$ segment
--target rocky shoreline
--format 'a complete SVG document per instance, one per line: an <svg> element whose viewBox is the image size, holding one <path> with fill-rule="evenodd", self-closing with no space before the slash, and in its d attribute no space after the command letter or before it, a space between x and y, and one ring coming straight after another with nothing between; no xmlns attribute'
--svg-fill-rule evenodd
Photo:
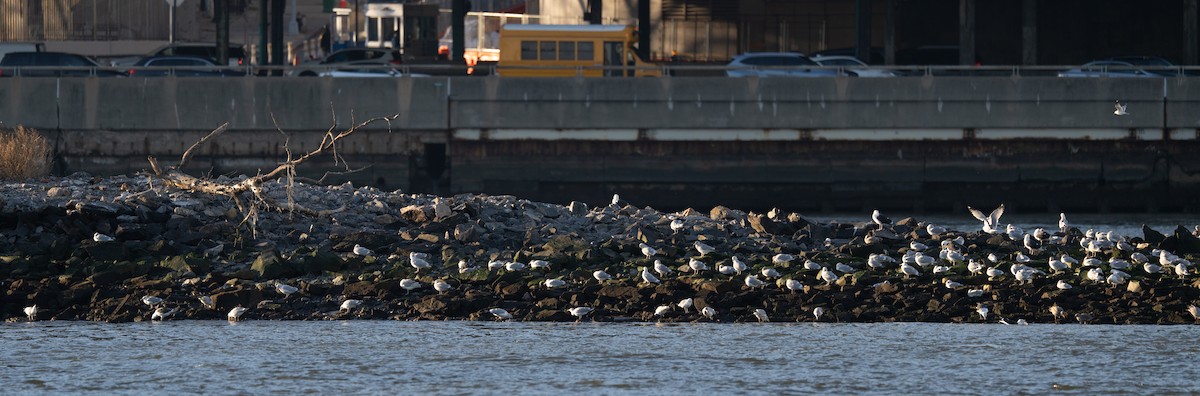
<svg viewBox="0 0 1200 396"><path fill-rule="evenodd" d="M234 307L246 308L240 320L325 320L358 319L419 320L501 320L492 310L500 307L518 321L576 321L569 308L589 307L582 320L687 322L808 321L849 322L976 322L1197 324L1189 307L1200 303L1200 279L1190 262L1200 250L1200 240L1182 225L1168 236L1145 227L1143 236L1118 237L1099 230L1053 229L1028 242L1036 230L947 230L909 218L892 222L818 223L792 212L747 213L724 207L668 214L619 201L595 209L577 201L565 206L527 201L508 196L460 195L447 198L348 186L320 186L272 181L261 186L273 199L333 213L316 218L295 213L239 209L231 199L168 188L147 174L100 178L74 174L68 177L4 183L0 188L0 319L11 322L30 320L79 320L117 322L150 320L157 307L171 319L224 319ZM25 308L37 305L36 314L26 315ZM734 256L748 268L734 268Z"/></svg>

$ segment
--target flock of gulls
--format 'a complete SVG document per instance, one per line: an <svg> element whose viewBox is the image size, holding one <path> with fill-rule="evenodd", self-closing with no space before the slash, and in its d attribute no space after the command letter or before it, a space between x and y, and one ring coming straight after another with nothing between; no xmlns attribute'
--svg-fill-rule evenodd
<svg viewBox="0 0 1200 396"><path fill-rule="evenodd" d="M1010 254L976 251L965 245L963 234L935 224L922 223L909 243L892 254L870 254L860 268L847 261L829 265L784 252L753 262L736 255L722 255L715 247L698 240L689 247L696 252L678 259L688 263L673 268L662 261L678 262L662 256L654 246L642 242L639 246L646 265L638 268L639 286L653 286L672 276L716 276L712 271L731 278L740 278L746 289L754 290L775 286L793 293L804 290L803 278L813 276L815 282L829 286L845 276L860 271L874 271L881 275L892 273L907 279L916 277L936 281L947 289L965 292L967 297L980 299L975 311L981 321L988 322L991 309L982 298L987 291L980 288L969 288L949 276L986 276L989 282L1005 280L1028 284L1040 277L1057 277L1057 289L1068 290L1080 282L1103 283L1116 287L1126 284L1131 278L1150 276L1176 276L1183 280L1193 274L1193 263L1169 251L1151 248L1148 244L1133 245L1129 239L1108 231L1086 230L1078 240L1078 250L1071 246L1071 226L1065 214L1060 214L1057 229L1037 228L1029 232L1013 225L999 222L1005 210L1003 205L988 213L969 207L969 213L980 222L982 233L1004 236L1020 248ZM559 289L591 280L549 277L553 264L544 260L518 261L492 260L482 269L460 259L457 268L459 275L477 271L500 272L541 271L548 276L541 284L547 289ZM697 307L693 297L658 306L651 316L661 318L677 309L689 314L693 309L703 318L714 321L719 312L711 306ZM871 228L861 240L865 245L885 243L882 233L892 230L893 222L876 209L862 227ZM410 252L406 260L418 273L455 272L450 265L437 266L427 253ZM148 307L151 321L169 320L178 311L179 307L166 307L162 297L147 295L140 300ZM437 278L430 285L438 293L453 293L456 287L445 278ZM274 290L285 299L300 290L296 287L275 280ZM578 306L565 310L580 321L596 311L594 307ZM339 308L341 312L353 311L363 305L363 300L343 298ZM602 269L591 272L591 278L602 284L619 278ZM408 293L426 286L417 280L406 277L398 283ZM486 311L497 320L512 320L515 316L503 308L495 307ZM249 309L239 305L228 312L227 320L238 322ZM1048 308L1055 321L1067 318L1067 311L1056 304ZM376 255L370 249L355 244L350 254L367 257ZM757 308L752 315L760 322L772 321L765 309ZM37 319L38 307L34 305L23 309L30 322ZM211 297L201 296L198 302L208 309L217 309ZM684 220L676 218L669 225L677 233L687 226ZM1185 309L1193 318L1200 320L1200 307L1192 304ZM824 306L811 310L812 320L820 321L825 312ZM1080 324L1092 320L1091 313L1079 312L1074 317ZM111 237L95 233L96 242L111 241ZM1082 257L1073 257L1068 252L1073 250L1082 252ZM993 317L997 323L1009 324L1007 319ZM889 283L885 280L873 286L878 288ZM388 260L405 260L393 254ZM714 256L728 257L713 263ZM1026 319L1019 319L1016 324L1027 324ZM620 197L614 195L614 205Z"/></svg>

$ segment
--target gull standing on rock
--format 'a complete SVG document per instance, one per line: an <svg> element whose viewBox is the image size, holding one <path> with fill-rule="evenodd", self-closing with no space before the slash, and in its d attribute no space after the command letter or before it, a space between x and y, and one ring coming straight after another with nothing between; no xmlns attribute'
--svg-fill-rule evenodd
<svg viewBox="0 0 1200 396"><path fill-rule="evenodd" d="M916 268L906 263L902 263L900 269L903 274L905 274L906 279L912 276L919 276L922 274Z"/></svg>
<svg viewBox="0 0 1200 396"><path fill-rule="evenodd" d="M715 251L715 248L700 241L695 241L694 246L695 250L700 253L700 256L704 256Z"/></svg>
<svg viewBox="0 0 1200 396"><path fill-rule="evenodd" d="M984 266L983 264L971 258L968 262L967 268L970 273L974 275L977 275L983 272Z"/></svg>
<svg viewBox="0 0 1200 396"><path fill-rule="evenodd" d="M607 273L603 270L597 270L593 272L593 276L596 280L601 282L613 279L611 275Z"/></svg>
<svg viewBox="0 0 1200 396"><path fill-rule="evenodd" d="M164 307L160 307L155 310L151 316L151 321L158 320L165 320L171 317L177 312L178 308L173 308L168 310Z"/></svg>
<svg viewBox="0 0 1200 396"><path fill-rule="evenodd" d="M346 299L340 306L340 311L349 311L359 307L362 303L362 300L352 299Z"/></svg>
<svg viewBox="0 0 1200 396"><path fill-rule="evenodd" d="M23 311L26 315L29 321L36 321L38 313L38 308L36 304L31 306L25 307Z"/></svg>
<svg viewBox="0 0 1200 396"><path fill-rule="evenodd" d="M706 306L700 311L702 315L706 317L707 319L712 320L716 314L717 313L715 309L710 306Z"/></svg>
<svg viewBox="0 0 1200 396"><path fill-rule="evenodd" d="M765 286L765 283L758 279L756 275L747 275L744 280L745 285L751 289L759 288Z"/></svg>
<svg viewBox="0 0 1200 396"><path fill-rule="evenodd" d="M509 312L502 308L493 308L488 310L488 312L495 316L497 319L506 320L512 319L513 315L509 313Z"/></svg>
<svg viewBox="0 0 1200 396"><path fill-rule="evenodd" d="M824 268L824 267L821 263L811 260L807 260L806 258L805 262L804 267L807 270L819 270Z"/></svg>
<svg viewBox="0 0 1200 396"><path fill-rule="evenodd" d="M200 296L198 299L204 307L211 310L216 308L214 302L210 296Z"/></svg>
<svg viewBox="0 0 1200 396"><path fill-rule="evenodd" d="M762 275L767 278L779 278L781 275L776 269L769 267L761 269L761 273Z"/></svg>
<svg viewBox="0 0 1200 396"><path fill-rule="evenodd" d="M856 269L849 265L844 263L838 263L835 265L835 269L839 272L841 272L844 274L852 273L856 271Z"/></svg>
<svg viewBox="0 0 1200 396"><path fill-rule="evenodd" d="M1187 311L1192 317L1193 315L1194 320L1200 320L1200 308L1195 305L1190 305L1187 307Z"/></svg>
<svg viewBox="0 0 1200 396"><path fill-rule="evenodd" d="M812 313L814 317L814 321L820 321L821 316L825 313L825 309L822 307L815 307L812 312Z"/></svg>
<svg viewBox="0 0 1200 396"><path fill-rule="evenodd" d="M453 286L448 283L442 279L436 279L433 283L434 289L439 293L443 293L453 289Z"/></svg>
<svg viewBox="0 0 1200 396"><path fill-rule="evenodd" d="M1066 234L1069 230L1070 223L1068 221L1064 213L1060 213L1059 228L1060 232Z"/></svg>
<svg viewBox="0 0 1200 396"><path fill-rule="evenodd" d="M703 262L695 259L689 259L689 267L694 274L698 274L702 271L708 269L707 265Z"/></svg>
<svg viewBox="0 0 1200 396"><path fill-rule="evenodd" d="M285 299L292 294L296 293L298 290L298 288L279 282L276 282L275 287L277 292L283 295Z"/></svg>
<svg viewBox="0 0 1200 396"><path fill-rule="evenodd" d="M889 225L893 222L889 218L881 214L879 210L875 209L872 213L871 218L872 222L881 230L885 224Z"/></svg>
<svg viewBox="0 0 1200 396"><path fill-rule="evenodd" d="M963 284L959 282L958 282L948 278L944 279L944 286L947 288L952 289L956 289L964 286L963 285Z"/></svg>
<svg viewBox="0 0 1200 396"><path fill-rule="evenodd" d="M718 272L724 275L732 275L736 273L736 271L733 266L722 265L718 264L717 268Z"/></svg>
<svg viewBox="0 0 1200 396"><path fill-rule="evenodd" d="M103 234L99 232L95 232L93 236L93 241L99 243L110 242L115 240L113 237Z"/></svg>
<svg viewBox="0 0 1200 396"><path fill-rule="evenodd" d="M760 321L758 322L770 322L770 320L765 310L761 308L759 308L754 311L753 315Z"/></svg>
<svg viewBox="0 0 1200 396"><path fill-rule="evenodd" d="M1069 290L1073 287L1071 284L1064 280L1061 280L1057 281L1056 287L1060 290Z"/></svg>
<svg viewBox="0 0 1200 396"><path fill-rule="evenodd" d="M826 286L830 286L832 283L838 279L838 276L831 271L826 268L822 268L822 270L817 274L818 279L823 280L826 284Z"/></svg>
<svg viewBox="0 0 1200 396"><path fill-rule="evenodd" d="M803 290L803 284L797 280L793 279L788 279L785 283L785 287L794 294L796 291Z"/></svg>
<svg viewBox="0 0 1200 396"><path fill-rule="evenodd" d="M656 259L654 263L654 271L660 275L658 276L664 276L672 273L673 271L659 260Z"/></svg>
<svg viewBox="0 0 1200 396"><path fill-rule="evenodd" d="M660 305L662 306L658 306L655 310L654 315L655 316L661 317L666 315L666 313L670 312L672 308L671 307L670 305Z"/></svg>
<svg viewBox="0 0 1200 396"><path fill-rule="evenodd" d="M240 321L241 316L249 309L238 305L230 311L227 315L227 320L231 322L235 322Z"/></svg>
<svg viewBox="0 0 1200 396"><path fill-rule="evenodd" d="M694 303L693 298L686 298L677 303L677 307L678 306L683 309L685 313L688 313L690 308L693 307Z"/></svg>
<svg viewBox="0 0 1200 396"><path fill-rule="evenodd" d="M406 278L401 280L400 280L399 284L401 288L405 289L407 294L421 286L421 283L412 279Z"/></svg>
<svg viewBox="0 0 1200 396"><path fill-rule="evenodd" d="M747 265L741 258L737 256L733 256L731 259L733 268L739 276L740 275L749 268Z"/></svg>
<svg viewBox="0 0 1200 396"><path fill-rule="evenodd" d="M988 314L990 310L989 309L985 304L980 303L977 307L976 311L981 317L983 321L986 321L987 319Z"/></svg>
<svg viewBox="0 0 1200 396"><path fill-rule="evenodd" d="M685 228L685 224L683 220L679 219L675 219L671 221L670 225L670 229L674 232L676 232L676 233L681 231Z"/></svg>
<svg viewBox="0 0 1200 396"><path fill-rule="evenodd" d="M644 243L639 244L642 253L647 259L653 258L652 257L657 254L657 250L654 248Z"/></svg>
<svg viewBox="0 0 1200 396"><path fill-rule="evenodd" d="M944 227L931 224L927 224L926 228L926 232L931 236L935 237L940 235L946 232L948 230Z"/></svg>
<svg viewBox="0 0 1200 396"><path fill-rule="evenodd" d="M652 274L644 267L641 270L641 276L643 280L648 283L655 284L660 283L660 280Z"/></svg>
<svg viewBox="0 0 1200 396"><path fill-rule="evenodd" d="M415 268L417 273L422 269L431 267L431 264L424 258L422 253L414 252L410 252L409 257L410 265Z"/></svg>
<svg viewBox="0 0 1200 396"><path fill-rule="evenodd" d="M779 265L783 265L788 263L794 260L795 258L792 254L781 253L773 256L772 259L772 263Z"/></svg>
<svg viewBox="0 0 1200 396"><path fill-rule="evenodd" d="M574 308L568 309L571 315L577 317L577 321L580 321L585 316L593 311L593 308L589 307L578 307Z"/></svg>

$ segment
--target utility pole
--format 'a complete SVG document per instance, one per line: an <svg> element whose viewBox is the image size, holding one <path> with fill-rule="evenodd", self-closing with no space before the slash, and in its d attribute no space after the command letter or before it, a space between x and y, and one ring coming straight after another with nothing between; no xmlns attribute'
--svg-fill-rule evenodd
<svg viewBox="0 0 1200 396"><path fill-rule="evenodd" d="M269 64L268 60L267 45L268 35L267 31L268 23L268 0L260 0L260 4L259 8L260 12L259 47L258 54L258 65L265 65Z"/></svg>
<svg viewBox="0 0 1200 396"><path fill-rule="evenodd" d="M216 19L217 49L217 59L220 66L228 65L229 53L228 49L229 45L229 21L228 14L229 10L228 3L229 0L215 0L214 8L214 12Z"/></svg>

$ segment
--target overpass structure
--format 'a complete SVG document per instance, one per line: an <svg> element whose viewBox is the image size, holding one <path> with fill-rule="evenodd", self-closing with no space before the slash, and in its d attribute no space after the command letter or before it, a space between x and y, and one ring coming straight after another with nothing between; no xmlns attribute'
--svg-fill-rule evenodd
<svg viewBox="0 0 1200 396"><path fill-rule="evenodd" d="M38 128L55 142L59 173L121 174L147 168L146 155L174 159L209 131L228 121L231 131L200 148L190 171L215 175L267 171L289 154L312 149L330 128L343 129L371 117L399 114L393 122L370 124L345 141L338 153L351 168L370 167L336 178L388 188L444 194L468 193L511 194L525 198L563 203L577 200L601 205L616 191L629 201L664 209L721 204L743 208L781 208L812 211L855 211L872 207L924 211L955 210L967 205L986 207L1000 202L1029 211L1198 211L1200 200L1200 78L1085 78L1013 77L794 78L549 78L439 77L387 79L295 78L0 78L0 123ZM312 177L343 166L328 156L299 170ZM1128 105L1128 116L1113 115L1114 101Z"/></svg>

